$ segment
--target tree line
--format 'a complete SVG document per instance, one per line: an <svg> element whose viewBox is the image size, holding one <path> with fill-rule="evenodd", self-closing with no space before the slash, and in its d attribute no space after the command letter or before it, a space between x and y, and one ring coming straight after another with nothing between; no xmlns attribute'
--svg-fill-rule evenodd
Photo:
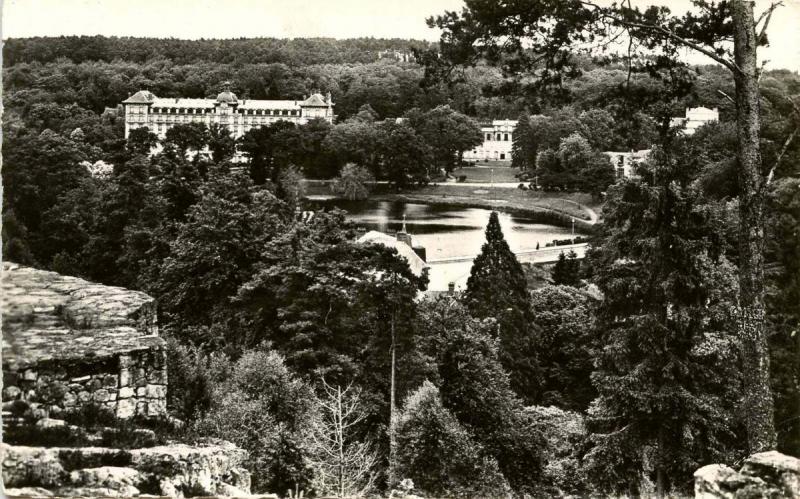
<svg viewBox="0 0 800 499"><path fill-rule="evenodd" d="M424 41L400 39L358 38L340 40L331 38L302 38L288 39L268 38L187 40L126 37L76 36L13 38L6 40L3 50L4 64L8 66L23 62L49 63L64 58L76 63L95 61L109 62L119 60L141 63L161 59L171 60L178 64L190 64L200 62L211 62L219 64L240 63L280 63L290 65L365 63L373 62L379 58L382 51L395 50L411 54L413 50L430 48L431 44Z"/></svg>

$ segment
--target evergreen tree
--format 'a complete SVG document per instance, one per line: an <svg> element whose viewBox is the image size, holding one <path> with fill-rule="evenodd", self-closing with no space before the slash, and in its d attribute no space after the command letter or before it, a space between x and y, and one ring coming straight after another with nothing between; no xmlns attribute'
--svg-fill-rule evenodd
<svg viewBox="0 0 800 499"><path fill-rule="evenodd" d="M500 471L516 494L536 494L541 476L545 443L537 426L525 409L524 403L511 388L508 375L499 361L497 339L492 338L493 321L476 319L470 316L464 306L456 301L443 298L420 308L420 328L427 333L421 343L436 366L442 403L483 448L486 453L497 461Z"/></svg>
<svg viewBox="0 0 800 499"><path fill-rule="evenodd" d="M655 483L657 494L689 492L694 471L706 463L731 461L740 451L735 408L740 391L738 345L734 335L736 294L734 267L722 256L715 231L721 226L712 207L706 203L682 165L659 149L654 152L655 167L643 172L643 181L627 181L615 186L604 211L608 233L601 250L602 256L596 270L596 281L605 298L598 310L598 330L603 348L596 360L592 379L599 393L589 411L589 426L595 446L586 457L589 473L599 490L637 495L647 490L646 482Z"/></svg>
<svg viewBox="0 0 800 499"><path fill-rule="evenodd" d="M542 374L542 384L541 395L536 405L553 406L573 411L585 411L596 396L596 391L591 382L590 377L594 367L593 362L598 348L597 333L594 323L596 301L583 291L567 286L545 286L531 292L531 307L539 332L537 336L536 351Z"/></svg>
<svg viewBox="0 0 800 499"><path fill-rule="evenodd" d="M577 259L577 255L574 251L570 250L566 256L562 250L557 261L552 271L552 277L554 284L557 284L578 287L580 283L580 263Z"/></svg>
<svg viewBox="0 0 800 499"><path fill-rule="evenodd" d="M497 213L492 211L486 230L486 240L481 251L474 261L463 300L471 314L477 318L493 318L497 321L495 334L500 338L500 356L503 366L510 372L512 388L527 401L533 401L537 393L538 383L536 359L522 352L532 352L533 333L527 285L523 270L504 238Z"/></svg>
<svg viewBox="0 0 800 499"><path fill-rule="evenodd" d="M428 19L429 26L441 29L439 56L423 57L429 81L451 73L454 65L472 65L477 59L502 69L504 74L533 94L563 84L564 78L579 75L572 53L583 52L587 36L608 36L609 25L626 30L634 41L627 59L630 70L645 71L658 78L669 75L663 102L686 96L691 90L685 63L681 59L682 49L689 49L707 56L729 70L735 85L734 94L737 136L737 172L739 191L738 263L740 299L738 329L746 373L742 396L747 420L748 444L752 453L776 448L774 409L770 386L770 362L766 334L764 272L765 196L769 177L762 162L761 77L763 72L758 61L758 47L769 43L767 28L778 1L756 16L755 2L744 0L717 2L698 0L694 2L695 9L680 16L665 8L653 6L643 10L615 3L605 8L591 2L564 2L547 0L500 3L482 1L469 2L460 14L452 12Z"/></svg>

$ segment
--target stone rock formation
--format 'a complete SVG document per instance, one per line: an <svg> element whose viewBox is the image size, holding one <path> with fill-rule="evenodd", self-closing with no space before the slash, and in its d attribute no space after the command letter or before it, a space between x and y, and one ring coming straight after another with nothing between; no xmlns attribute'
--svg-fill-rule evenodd
<svg viewBox="0 0 800 499"><path fill-rule="evenodd" d="M134 427L141 423L174 423L166 413L167 379L165 341L158 336L155 301L146 294L115 287L104 286L60 274L4 263L2 268L3 354L3 425L20 442L65 442L62 447L37 447L0 443L3 482L7 496L48 497L142 497L250 497L250 474L243 466L248 453L228 441L214 440L188 445L157 437L153 429ZM108 427L86 421L86 414L99 414L98 409L111 414L118 426ZM95 446L105 442L125 449ZM114 439L127 434L126 444Z"/></svg>
<svg viewBox="0 0 800 499"><path fill-rule="evenodd" d="M8 495L34 495L134 497L144 494L174 497L207 496L227 496L250 497L250 474L242 467L248 453L229 442L215 440L193 446L177 444L130 450L123 450L97 447L75 448L41 448L1 444L3 459L2 477Z"/></svg>
<svg viewBox="0 0 800 499"><path fill-rule="evenodd" d="M695 472L695 498L707 499L794 498L800 497L800 459L785 455L775 451L754 454L746 459L740 471L735 470L725 465L715 464L704 466Z"/></svg>
<svg viewBox="0 0 800 499"><path fill-rule="evenodd" d="M2 293L3 325L3 392L4 412L14 401L23 401L30 407L31 415L37 418L57 417L63 411L74 411L91 403L112 410L118 418L126 419L138 414L151 417L165 415L167 378L165 362L164 340L158 337L154 299L143 293L120 288L100 285L77 278L39 270L5 262L3 266Z"/></svg>

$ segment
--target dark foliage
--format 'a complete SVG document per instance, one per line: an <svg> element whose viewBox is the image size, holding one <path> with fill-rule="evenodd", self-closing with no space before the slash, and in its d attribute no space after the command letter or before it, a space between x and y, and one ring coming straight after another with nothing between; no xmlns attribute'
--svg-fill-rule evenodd
<svg viewBox="0 0 800 499"><path fill-rule="evenodd" d="M496 322L494 334L500 341L500 358L503 365L510 373L512 388L528 402L533 402L539 389L539 376L536 363L535 350L535 332L530 311L526 280L522 268L504 238L497 213L492 211L486 229L486 240L479 255L475 258L463 297L463 301L473 316L479 318L494 318Z"/></svg>

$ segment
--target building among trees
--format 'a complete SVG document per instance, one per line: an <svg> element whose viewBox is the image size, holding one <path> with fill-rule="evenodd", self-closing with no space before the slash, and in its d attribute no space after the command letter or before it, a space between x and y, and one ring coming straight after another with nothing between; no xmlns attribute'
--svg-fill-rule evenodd
<svg viewBox="0 0 800 499"><path fill-rule="evenodd" d="M719 112L718 108L711 109L704 107L699 107L695 108L686 108L685 117L681 117L671 118L670 127L682 127L684 134L691 135L700 127L706 124L719 121Z"/></svg>
<svg viewBox="0 0 800 499"><path fill-rule="evenodd" d="M634 169L637 164L644 160L649 156L651 149L646 149L642 150L625 152L609 151L603 152L609 159L614 168L615 175L615 179L627 178L636 176Z"/></svg>
<svg viewBox="0 0 800 499"><path fill-rule="evenodd" d="M697 107L695 108L686 108L685 117L680 117L672 118L670 122L670 127L677 127L681 128L681 132L686 135L693 135L699 127L710 123L719 121L719 112L718 108L711 109L703 107ZM637 150L639 151L632 150L628 152L608 151L604 152L609 158L614 168L616 179L625 178L636 176L634 169L635 165L646 159L652 151L649 149Z"/></svg>
<svg viewBox="0 0 800 499"><path fill-rule="evenodd" d="M215 99L159 98L149 91L143 90L137 92L123 102L125 110L125 137L127 138L132 129L146 127L161 138L165 137L167 131L177 124L200 123L207 125L217 124L227 127L237 139L250 130L282 120L305 125L310 119L321 118L332 124L334 118L333 103L329 92L324 96L317 92L304 100L266 100L240 99L227 87Z"/></svg>
<svg viewBox="0 0 800 499"><path fill-rule="evenodd" d="M481 123L481 130L483 138L483 143L474 149L465 151L463 155L463 160L474 161L506 161L510 162L512 158L512 150L513 132L517 125L517 120L494 120L490 123Z"/></svg>

